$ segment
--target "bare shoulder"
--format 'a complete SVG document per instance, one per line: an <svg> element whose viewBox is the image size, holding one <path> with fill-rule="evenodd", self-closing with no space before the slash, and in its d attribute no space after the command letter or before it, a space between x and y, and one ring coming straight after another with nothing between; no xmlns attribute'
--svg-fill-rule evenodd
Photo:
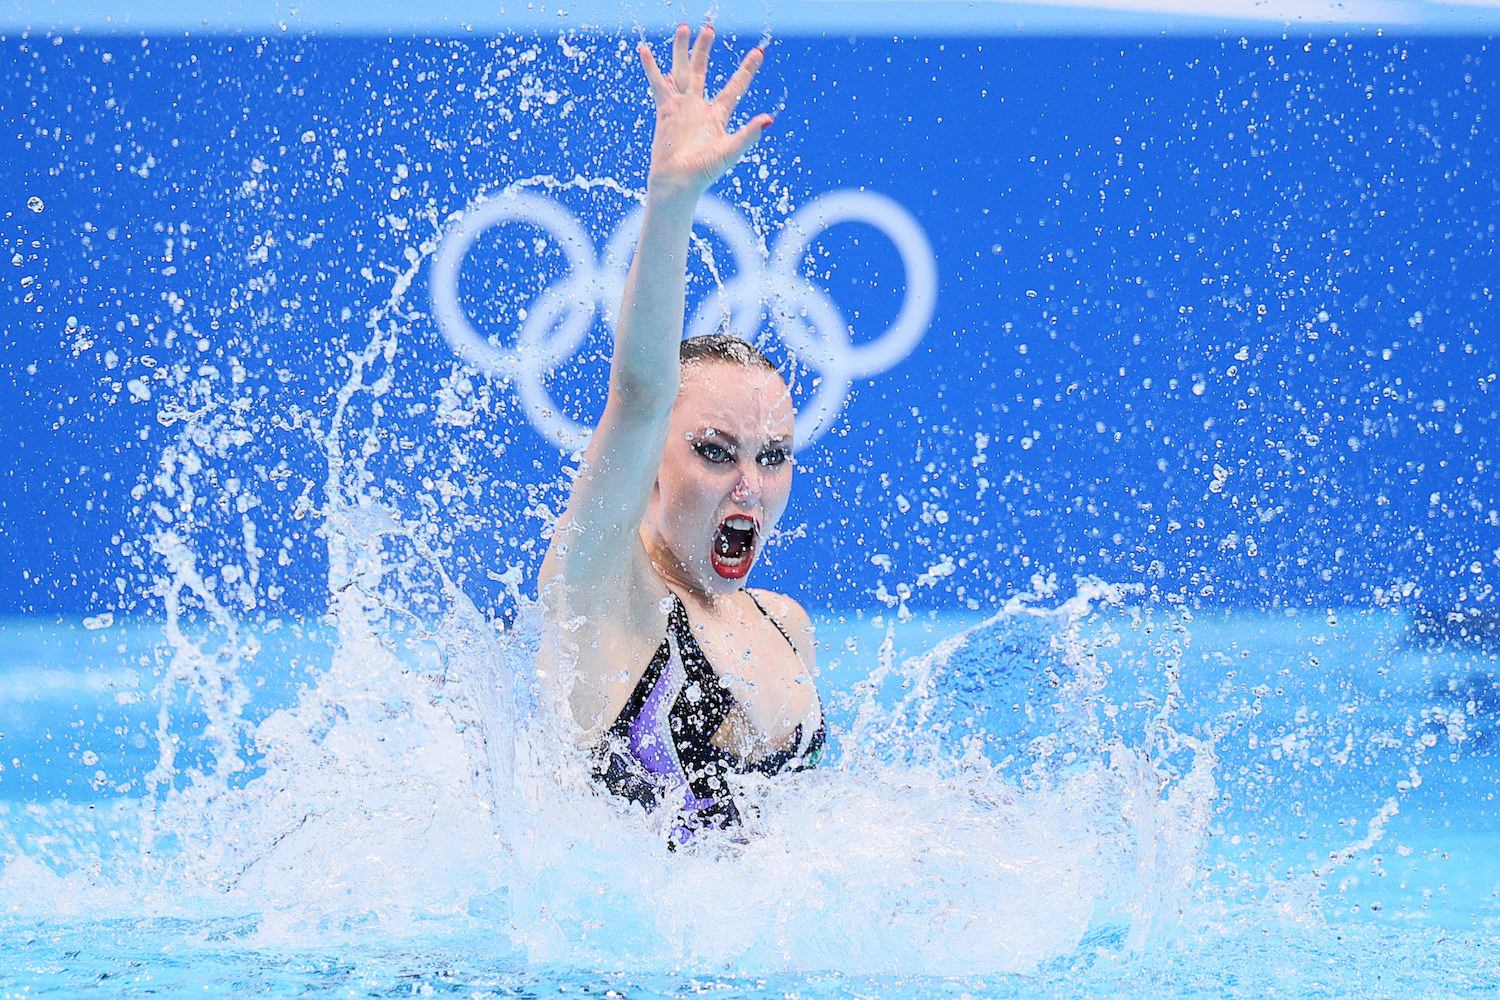
<svg viewBox="0 0 1500 1000"><path fill-rule="evenodd" d="M786 595L756 588L752 593L765 609L787 632L800 655L811 670L815 665L816 650L814 628L809 614L796 600Z"/></svg>
<svg viewBox="0 0 1500 1000"><path fill-rule="evenodd" d="M811 629L811 619L803 607L794 599L787 595L757 588L752 591L755 598L774 616L785 625L793 624Z"/></svg>

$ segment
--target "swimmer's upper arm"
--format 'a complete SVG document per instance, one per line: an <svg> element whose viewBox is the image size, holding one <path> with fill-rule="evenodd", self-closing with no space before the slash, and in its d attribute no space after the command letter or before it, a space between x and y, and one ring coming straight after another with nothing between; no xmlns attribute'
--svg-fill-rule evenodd
<svg viewBox="0 0 1500 1000"><path fill-rule="evenodd" d="M544 588L561 578L574 601L583 604L575 613L602 614L631 629L649 624L638 612L652 608L660 592L621 606L615 597L622 585L634 584L650 564L637 534L652 494L680 384L679 347L684 324L685 264L696 195L689 197L649 197L626 284L615 331L606 407L587 449L563 516L556 525L539 581Z"/></svg>
<svg viewBox="0 0 1500 1000"><path fill-rule="evenodd" d="M624 408L608 404L572 488L566 509L556 525L539 576L539 594L550 618L557 623L582 619L569 636L578 647L574 667L582 676L571 692L575 717L588 730L613 718L648 665L659 637L665 633L667 614L660 601L669 593L653 570L638 531L652 489L666 433L666 419L652 420L649 414L621 412Z"/></svg>
<svg viewBox="0 0 1500 1000"><path fill-rule="evenodd" d="M644 555L638 533L656 476L670 417L670 405L659 407L622 402L613 392L573 482L566 507L554 529L540 577L544 585L559 577L567 582L570 590L585 593L600 585L616 593Z"/></svg>
<svg viewBox="0 0 1500 1000"><path fill-rule="evenodd" d="M538 580L539 595L549 617L559 624L582 619L591 635L578 651L574 665L581 675L573 688L574 713L585 729L604 721L621 706L648 665L666 625L666 587L652 567L639 533L653 490L680 384L679 346L684 322L685 266L696 193L649 196L616 325L606 405L575 478L565 510L555 526Z"/></svg>

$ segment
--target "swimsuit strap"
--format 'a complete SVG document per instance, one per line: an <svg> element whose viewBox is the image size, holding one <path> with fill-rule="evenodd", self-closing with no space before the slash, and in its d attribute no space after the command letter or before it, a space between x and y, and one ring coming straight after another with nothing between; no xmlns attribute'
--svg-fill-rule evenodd
<svg viewBox="0 0 1500 1000"><path fill-rule="evenodd" d="M800 653L787 631L777 619L771 615L748 588L744 591L757 608L773 625L788 643L792 650L800 657Z"/></svg>
<svg viewBox="0 0 1500 1000"><path fill-rule="evenodd" d="M791 764L796 764L791 770L803 770L816 765L821 756L826 740L826 723L818 700L818 726L804 746L804 726L799 723L789 745L755 762L743 764L742 770L752 770L767 774L777 773ZM800 657L797 647L786 630L776 618L772 616L749 589L744 591L760 611L770 621L786 640L794 653Z"/></svg>
<svg viewBox="0 0 1500 1000"><path fill-rule="evenodd" d="M677 740L678 750L691 780L712 776L723 753L711 745L712 738L724 723L734 704L733 695L723 683L694 636L686 608L680 597L673 593L673 607L669 617L669 633L675 641L686 683L672 706L672 730ZM711 797L704 791L694 790L701 797Z"/></svg>
<svg viewBox="0 0 1500 1000"><path fill-rule="evenodd" d="M669 617L669 632L675 637L683 665L689 684L696 682L702 686L701 696L711 699L714 703L723 702L732 703L733 697L719 678L693 634L686 606L678 595L669 591L673 600L673 607Z"/></svg>

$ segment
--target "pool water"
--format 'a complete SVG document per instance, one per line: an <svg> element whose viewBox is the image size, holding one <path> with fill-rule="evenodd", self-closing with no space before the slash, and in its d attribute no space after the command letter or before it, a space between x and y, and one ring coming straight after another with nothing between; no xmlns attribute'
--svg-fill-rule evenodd
<svg viewBox="0 0 1500 1000"><path fill-rule="evenodd" d="M345 728L294 729L285 716L330 695L338 635L327 624L288 625L261 637L238 712L260 744L241 774L216 773L210 706L183 695L168 728L185 775L144 795L158 761L159 683L142 663L171 649L159 624L5 623L3 821L4 995L140 995L165 992L508 996L576 991L623 995L932 996L1482 996L1500 985L1495 943L1500 917L1500 837L1495 820L1494 706L1462 686L1494 657L1479 646L1429 647L1399 613L1187 613L1095 589L1091 605L1044 598L988 621L969 616L828 615L818 622L833 752L817 784L789 798L763 797L756 842L668 860L617 813L604 818L628 847L561 824L542 831L515 814L495 828L548 843L500 845L477 817L475 783L451 716L397 700L432 664L418 643L384 661L394 675L359 682L380 704L344 710ZM569 914L604 871L634 860L633 889L704 895L674 908L613 896ZM412 767L404 783L365 773L381 789L350 790L350 747L388 762L452 751L453 759ZM257 788L285 780L286 757L265 741L307 740L291 756L323 763L309 790ZM287 796L307 805L317 838L288 849L301 832L277 827ZM498 791L496 811L550 811L534 787ZM529 886L494 878L507 853L547 874ZM762 850L817 890L775 883ZM948 811L927 821L895 812L930 807ZM896 860L912 848L925 856L916 872ZM817 907L817 926L784 908ZM517 782L546 780L517 761ZM250 887L256 866L280 870Z"/></svg>

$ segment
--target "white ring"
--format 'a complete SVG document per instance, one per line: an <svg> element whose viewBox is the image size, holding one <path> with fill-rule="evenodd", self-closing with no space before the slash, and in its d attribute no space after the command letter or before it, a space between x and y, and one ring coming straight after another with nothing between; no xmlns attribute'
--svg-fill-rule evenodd
<svg viewBox="0 0 1500 1000"><path fill-rule="evenodd" d="M528 370L516 377L513 382L518 396L534 427L563 452L570 454L585 447L592 435L593 430L569 418L551 397L542 381L543 372L539 370Z"/></svg>
<svg viewBox="0 0 1500 1000"><path fill-rule="evenodd" d="M571 271L567 285L576 291L593 290L595 266L592 241L574 216L554 202L529 193L514 191L480 202L466 210L443 239L434 258L430 293L440 328L458 355L473 366L513 378L530 369L519 348L511 352L493 345L473 327L459 300L459 274L463 261L480 235L492 228L508 222L531 223L551 235L568 258ZM583 317L561 325L561 334L547 339L573 345L560 354L533 336L528 346L550 360L548 367L553 367L581 344L592 318L594 294L587 295L587 310L569 310L570 317L582 312Z"/></svg>
<svg viewBox="0 0 1500 1000"><path fill-rule="evenodd" d="M831 428L833 420L842 409L852 382L843 364L848 355L848 341L842 317L832 299L820 290L804 284L803 309L772 309L771 324L784 343L808 345L807 353L798 353L795 359L819 371L821 380L811 400L797 412L795 424L795 443L799 448L813 443ZM812 338L811 331L820 329L837 331L843 343L837 348L825 338Z"/></svg>
<svg viewBox="0 0 1500 1000"><path fill-rule="evenodd" d="M919 224L901 205L886 197L869 192L842 191L826 194L794 213L775 247L769 269L778 295L804 282L801 276L803 257L815 237L838 223L863 222L884 232L900 254L905 271L905 294L898 315L885 332L867 344L848 346L844 368L850 380L886 372L908 356L925 333L935 310L937 285L936 267L931 246ZM838 324L847 341L847 325Z"/></svg>
<svg viewBox="0 0 1500 1000"><path fill-rule="evenodd" d="M532 304L523 322L512 358L517 371L546 373L553 370L576 351L583 343L594 315L595 304L591 283L571 277L565 282L548 286ZM558 322L560 316L568 317L564 322Z"/></svg>
<svg viewBox="0 0 1500 1000"><path fill-rule="evenodd" d="M721 236L730 260L714 261L719 290L699 303L685 324L685 336L724 331L752 343L760 339L763 317L801 363L817 371L819 385L797 415L797 445L810 445L831 427L855 380L886 372L906 358L924 335L936 305L937 277L931 246L917 222L895 201L869 192L842 191L825 194L793 214L766 261L765 246L738 211L716 197L701 198L694 221ZM613 309L621 297L644 210L636 207L614 230L598 260L588 234L573 214L549 199L523 191L512 191L478 202L456 217L435 254L430 288L434 314L447 341L467 363L511 381L532 425L562 450L572 451L585 444L592 432L567 416L550 396L544 379L582 346L597 315L613 334L618 320ZM569 275L547 287L527 309L512 348L496 347L473 327L459 299L459 273L469 251L483 232L509 222L529 223L546 232L566 254ZM842 222L860 222L879 229L893 242L905 269L904 297L896 318L880 336L857 346L835 301L802 274L804 256L819 234Z"/></svg>

